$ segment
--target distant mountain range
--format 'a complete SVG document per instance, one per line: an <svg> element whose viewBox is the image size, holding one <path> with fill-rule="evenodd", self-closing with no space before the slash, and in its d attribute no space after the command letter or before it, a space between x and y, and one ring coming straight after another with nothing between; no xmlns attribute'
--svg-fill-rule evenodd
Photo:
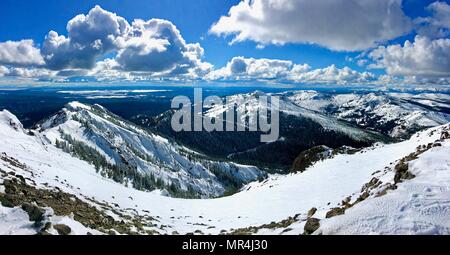
<svg viewBox="0 0 450 255"><path fill-rule="evenodd" d="M241 234L450 234L448 217L450 169L448 157L450 150L450 128L448 124L426 129L401 142L386 144L379 143L355 150L348 147L334 149L324 146L317 146L301 153L305 160L295 160L294 166L301 168L288 175L268 174L256 167L211 158L124 120L98 105L85 105L73 101L56 114L38 124L36 128L25 129L15 116L6 110L0 113L0 234ZM380 137L376 133L364 131L319 114L315 118L324 117L333 128L350 137L354 134L367 134L367 138ZM202 198L227 195L227 191L240 191L233 195L212 199L184 199L169 197Z"/></svg>
<svg viewBox="0 0 450 255"><path fill-rule="evenodd" d="M236 108L236 112L240 111L243 117L252 118L261 107L271 107L258 104L257 96L271 95L280 96L280 139L271 143L259 143L260 132L174 132L169 125L174 110L170 110L155 117L150 117L143 115L137 115L131 120L139 125L147 127L154 131L213 157L232 159L242 163L251 164L271 170L281 169L287 171L296 157L302 152L315 146L324 145L334 149L344 146L359 148L367 146L376 142L390 142L409 138L411 134L423 129L446 123L450 120L449 110L450 96L445 94L409 94L375 93L364 94L350 93L345 94L327 93L322 93L314 91L297 91L278 93L265 93L258 91L252 93L233 95L230 102L223 110L220 106L205 110L205 115L212 116L221 114L237 100L241 98L246 106L255 111L245 112L244 106Z"/></svg>

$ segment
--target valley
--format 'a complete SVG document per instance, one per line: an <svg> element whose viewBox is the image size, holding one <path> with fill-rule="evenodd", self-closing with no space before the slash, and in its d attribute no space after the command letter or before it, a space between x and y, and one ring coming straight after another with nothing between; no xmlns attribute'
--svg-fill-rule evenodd
<svg viewBox="0 0 450 255"><path fill-rule="evenodd" d="M41 121L32 129L25 128L13 114L5 110L0 113L0 133L1 137L0 226L2 233L17 234L22 233L61 234L70 229L69 234L243 234L364 233L390 233L390 229L382 228L377 219L384 216L388 220L394 212L387 207L374 211L374 220L359 216L382 204L396 206L399 201L408 201L405 196L413 195L409 210L417 216L411 224L418 227L408 227L391 222L387 227L396 228L397 233L449 233L447 196L439 191L450 183L450 165L448 161L449 135L449 124L438 125L445 113L422 112L422 118L441 117L429 122L421 122L435 127L422 126L420 131L405 139L367 130L331 115L298 107L291 102L281 106L287 117L294 116L298 124L308 123L331 137L341 134L346 140L301 155L303 162L295 155L288 168L274 171L269 168L243 164L231 153L226 157L207 155L196 149L195 142L190 149L180 138L160 135L151 125L137 125L110 112L102 106L71 102L57 113ZM276 151L272 143L260 145L255 142L256 155L264 155L260 147L267 146L272 153ZM351 147L347 144L352 138L367 139L369 143ZM416 195L407 192L408 186L418 190ZM320 136L313 144L323 144L325 140ZM421 195L422 190L432 192L435 196ZM217 134L210 134L213 139L224 139ZM245 159L250 154L240 154Z"/></svg>

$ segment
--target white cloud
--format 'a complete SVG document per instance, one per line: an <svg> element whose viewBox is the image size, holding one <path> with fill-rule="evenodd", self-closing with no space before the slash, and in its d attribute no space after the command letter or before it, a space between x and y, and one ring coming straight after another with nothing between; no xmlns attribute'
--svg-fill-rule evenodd
<svg viewBox="0 0 450 255"><path fill-rule="evenodd" d="M6 76L16 77L25 78L49 78L54 77L55 73L52 71L46 69L36 68L26 68L14 67L9 70L9 72Z"/></svg>
<svg viewBox="0 0 450 255"><path fill-rule="evenodd" d="M107 81L128 80L133 80L133 78L130 73L130 72L121 71L119 67L119 64L113 59L109 58L104 60L100 61L97 62L95 67L86 74L88 76L95 77L97 80L102 81Z"/></svg>
<svg viewBox="0 0 450 255"><path fill-rule="evenodd" d="M372 83L376 82L377 78L374 74L367 72L359 72L352 69L348 67L338 68L334 65L333 65L320 69L316 69L308 71L306 70L293 70L289 76L288 79L297 83L310 84L365 84Z"/></svg>
<svg viewBox="0 0 450 255"><path fill-rule="evenodd" d="M164 74L168 76L173 75L185 75L189 74L194 75L208 72L212 66L201 61L205 50L198 43L192 44L187 44L176 27L169 21L158 19L152 19L147 21L137 20L133 22L129 33L121 38L120 49L116 58L119 68L125 71L146 72L155 75Z"/></svg>
<svg viewBox="0 0 450 255"><path fill-rule="evenodd" d="M230 9L227 16L222 16L219 21L211 27L210 32L217 35L234 35L233 43L248 40L252 40L260 44L310 43L320 45L333 50L355 51L362 50L376 46L380 42L386 41L408 33L411 29L411 20L403 14L400 0L353 1L345 0L323 1L299 0L245 0Z"/></svg>
<svg viewBox="0 0 450 255"><path fill-rule="evenodd" d="M67 23L67 37L50 30L40 50L32 40L0 42L0 77L47 79L58 81L83 80L96 81L177 80L237 81L285 82L296 84L450 84L450 39L440 38L448 33L450 7L447 3L437 2L428 6L431 16L414 20L419 34L412 43L408 41L403 45L382 46L364 51L356 57L346 59L362 66L386 69L387 75L377 76L369 72L359 72L348 67L339 68L334 65L313 70L308 64L296 64L291 61L277 59L234 57L223 68L215 69L210 63L203 61L204 50L199 43L187 43L176 26L167 20L153 19L146 21L138 19L130 23L122 17L96 6L86 14L78 15ZM231 9L229 15L220 19L210 30L217 34L235 34L234 41L253 40L258 43L258 48L263 49L266 44L301 43L314 43L336 50L357 50L375 46L380 42L408 32L411 24L401 11L401 0L358 1L340 0L331 1L281 0L246 0Z"/></svg>
<svg viewBox="0 0 450 255"><path fill-rule="evenodd" d="M117 48L116 43L117 38L126 33L129 28L128 22L123 18L113 13L103 10L100 6L96 6L86 15L82 14L78 15L68 22L67 26L68 36L59 35L54 31L50 31L46 37L42 47L42 52L48 68L55 70L60 70L68 68L74 68L89 69L93 68L98 57Z"/></svg>
<svg viewBox="0 0 450 255"><path fill-rule="evenodd" d="M0 64L6 65L25 66L39 66L44 64L44 62L39 49L34 46L33 40L23 40L19 41L8 41L0 43Z"/></svg>
<svg viewBox="0 0 450 255"><path fill-rule="evenodd" d="M104 10L99 6L94 6L87 15L81 14L76 16L67 23L67 36L61 35L54 31L48 33L40 49L35 47L32 40L25 40L18 42L9 42L0 43L0 63L12 68L33 67L31 71L26 73L23 69L9 70L9 75L22 75L31 78L36 71L34 67L38 66L42 68L42 72L58 71L57 75L63 77L90 75L98 75L102 79L106 79L108 75L119 78L130 78L134 77L141 79L160 77L166 77L170 79L177 79L182 78L197 79L210 72L213 66L207 62L201 61L205 50L197 43L186 43L179 30L169 21L158 19L152 19L147 21L136 20L130 25L127 20L114 13ZM109 54L114 57L105 60L101 60Z"/></svg>
<svg viewBox="0 0 450 255"><path fill-rule="evenodd" d="M291 61L271 59L263 59L245 58L238 56L240 57L235 57L230 60L225 67L215 70L210 73L206 76L206 79L213 80L240 80L263 79L279 79L287 76L287 74L291 71L293 64Z"/></svg>
<svg viewBox="0 0 450 255"><path fill-rule="evenodd" d="M0 66L0 77L4 77L25 78L49 78L54 77L55 73L46 69L41 68L27 67L10 67Z"/></svg>
<svg viewBox="0 0 450 255"><path fill-rule="evenodd" d="M368 56L375 62L368 67L375 68L384 68L388 74L392 75L415 76L419 76L450 77L450 39L437 39L433 40L422 36L416 36L414 42L406 41L403 46L396 44L398 45L381 46L371 52Z"/></svg>
<svg viewBox="0 0 450 255"><path fill-rule="evenodd" d="M235 57L229 61L225 67L213 71L204 77L208 80L223 81L234 81L257 80L264 81L287 82L305 84L363 84L374 83L378 80L374 74L367 72L360 72L353 70L348 67L338 68L333 65L320 69L313 69L307 64L294 64L290 61L271 59L259 59L239 57Z"/></svg>
<svg viewBox="0 0 450 255"><path fill-rule="evenodd" d="M9 69L7 67L3 66L0 65L0 77L2 77L8 74L9 73Z"/></svg>
<svg viewBox="0 0 450 255"><path fill-rule="evenodd" d="M426 17L422 17L415 19L415 22L418 27L416 29L419 35L426 36L432 38L442 38L450 35L450 7L447 3L438 1L431 4L425 9L430 12L432 16Z"/></svg>

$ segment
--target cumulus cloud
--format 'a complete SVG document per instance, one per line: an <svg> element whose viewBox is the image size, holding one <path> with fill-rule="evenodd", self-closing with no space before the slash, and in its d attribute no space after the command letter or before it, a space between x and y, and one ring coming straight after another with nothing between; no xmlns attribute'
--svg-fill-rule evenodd
<svg viewBox="0 0 450 255"><path fill-rule="evenodd" d="M261 50L268 44L301 43L315 43L334 50L354 51L379 46L365 51L350 60L361 66L386 69L387 75L378 77L369 72L359 72L348 67L339 68L334 65L313 70L308 64L296 64L288 60L260 58L233 57L223 68L215 69L210 63L203 61L204 51L200 44L186 42L177 27L168 20L157 19L128 21L122 17L96 6L87 13L78 15L67 23L67 35L61 35L54 31L48 33L40 48L32 40L10 41L0 43L0 77L51 79L58 81L85 80L93 81L142 80L167 80L248 81L277 82L303 84L379 84L407 82L417 84L423 83L450 84L450 39L444 37L448 36L450 7L447 3L437 2L426 7L431 16L414 19L418 35L413 42L406 41L403 45L377 46L379 43L406 33L411 29L410 20L402 13L400 0L359 1L347 0L323 1L289 0L245 0L230 9L228 16L223 17L211 27L211 32L220 35L234 34L233 42L248 40L256 41Z"/></svg>
<svg viewBox="0 0 450 255"><path fill-rule="evenodd" d="M160 19L140 20L134 20L131 25L126 19L103 9L99 6L95 6L86 14L77 15L67 23L67 36L61 35L54 31L48 33L40 49L35 46L32 40L24 40L17 42L8 41L0 44L0 64L14 68L33 68L28 72L22 69L8 69L9 75L23 75L31 78L36 71L35 67L41 67L43 72L54 72L57 76L64 77L88 75L99 75L103 80L108 75L119 78L136 76L137 80L157 77L198 79L210 72L213 66L207 62L201 61L205 50L197 43L186 43L179 30L169 21ZM114 56L105 60L105 56Z"/></svg>
<svg viewBox="0 0 450 255"><path fill-rule="evenodd" d="M388 74L392 75L436 77L450 77L450 39L443 38L434 40L423 36L416 36L414 42L407 41L402 45L399 44L386 46L381 46L371 52L368 56L375 62L368 67L375 68L384 68Z"/></svg>
<svg viewBox="0 0 450 255"><path fill-rule="evenodd" d="M29 67L12 67L0 66L0 77L4 77L25 78L49 78L54 77L55 73L46 69Z"/></svg>
<svg viewBox="0 0 450 255"><path fill-rule="evenodd" d="M107 81L128 80L134 80L132 79L136 77L133 77L130 72L126 72L121 70L119 64L114 60L116 59L108 58L97 62L95 67L86 74L88 76L94 77L99 81Z"/></svg>
<svg viewBox="0 0 450 255"><path fill-rule="evenodd" d="M25 66L40 66L44 64L44 61L40 53L40 50L34 46L33 40L22 40L20 41L8 41L0 43L0 64L6 65Z"/></svg>
<svg viewBox="0 0 450 255"><path fill-rule="evenodd" d="M9 69L4 66L1 66L0 64L0 77L2 77L8 74L9 73Z"/></svg>
<svg viewBox="0 0 450 255"><path fill-rule="evenodd" d="M419 35L426 36L430 38L442 38L450 35L450 5L444 2L435 2L427 6L426 10L430 12L432 16L426 17L422 17L415 19L414 23L415 22L417 26L417 31Z"/></svg>
<svg viewBox="0 0 450 255"><path fill-rule="evenodd" d="M235 57L229 61L225 67L213 71L206 76L207 80L226 81L259 80L263 81L288 82L306 84L364 84L376 82L377 78L375 75L369 72L360 72L353 70L348 67L338 68L334 65L320 69L313 69L307 64L295 64L290 61L271 59L259 59L239 57Z"/></svg>
<svg viewBox="0 0 450 255"><path fill-rule="evenodd" d="M162 73L169 75L187 74L190 73L195 74L209 71L212 66L202 62L201 59L204 53L204 49L198 43L192 44L187 44L181 35L180 31L170 22L166 20L156 19L152 19L147 21L139 20L135 20L132 24L129 34L121 38L121 47L116 58L119 68L125 71L150 72L155 74Z"/></svg>
<svg viewBox="0 0 450 255"><path fill-rule="evenodd" d="M27 78L49 78L54 77L54 72L51 71L46 69L36 68L26 68L15 67L11 68L6 76L16 77Z"/></svg>
<svg viewBox="0 0 450 255"><path fill-rule="evenodd" d="M46 37L42 47L42 53L48 68L55 70L60 70L70 68L90 69L94 67L96 62L97 58L117 48L116 44L117 38L125 34L129 28L128 22L123 18L113 13L103 10L100 6L96 6L86 15L82 14L78 15L68 22L67 26L68 36L59 35L54 31L50 31Z"/></svg>
<svg viewBox="0 0 450 255"><path fill-rule="evenodd" d="M333 50L344 51L355 51L367 49L376 46L380 42L386 41L408 33L412 28L410 19L403 13L400 0L354 1L345 0L325 1L295 0L244 0L230 9L227 16L223 16L211 27L210 32L217 35L234 35L233 42L238 42L246 40L251 40L261 44L309 43L321 45Z"/></svg>
<svg viewBox="0 0 450 255"><path fill-rule="evenodd" d="M377 78L375 75L369 72L359 72L352 69L348 67L338 68L334 65L333 65L320 69L308 70L293 70L289 75L288 79L297 83L312 84L363 84L372 83L376 82Z"/></svg>
<svg viewBox="0 0 450 255"><path fill-rule="evenodd" d="M206 79L213 80L239 80L262 79L278 79L286 77L289 72L291 71L293 64L291 61L284 60L270 59L265 59L243 58L245 57L235 57L230 60L225 67L215 70L209 73L206 77Z"/></svg>

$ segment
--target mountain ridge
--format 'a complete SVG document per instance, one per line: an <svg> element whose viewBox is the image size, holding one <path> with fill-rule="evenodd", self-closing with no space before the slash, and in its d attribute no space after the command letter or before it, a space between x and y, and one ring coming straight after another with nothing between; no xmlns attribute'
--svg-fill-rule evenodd
<svg viewBox="0 0 450 255"><path fill-rule="evenodd" d="M76 102L71 102L63 109L54 115L39 123L34 130L30 130L37 138L42 139L77 157L85 160L94 165L99 173L126 185L131 184L139 189L152 189L159 188L169 190L174 195L189 196L220 196L230 189L238 189L247 182L263 177L264 173L255 167L239 165L233 163L210 161L199 154L185 147L177 145L162 137L149 132L111 113L101 106L97 105L90 106Z"/></svg>

